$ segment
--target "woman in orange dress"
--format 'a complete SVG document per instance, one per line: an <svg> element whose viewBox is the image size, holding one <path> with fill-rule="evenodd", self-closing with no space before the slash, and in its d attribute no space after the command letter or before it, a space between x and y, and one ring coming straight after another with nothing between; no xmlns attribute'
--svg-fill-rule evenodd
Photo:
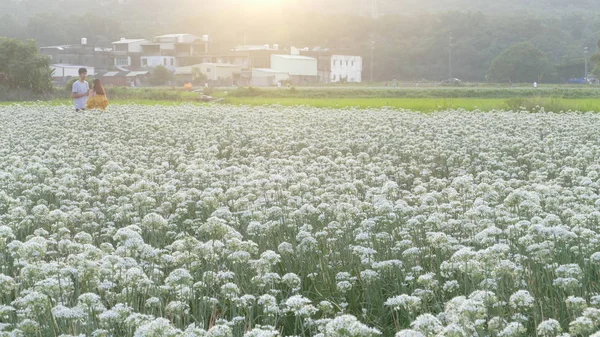
<svg viewBox="0 0 600 337"><path fill-rule="evenodd" d="M87 102L87 109L100 109L105 111L106 107L108 106L109 102L106 96L106 93L99 79L95 79L93 82L93 89L91 90L91 94Z"/></svg>

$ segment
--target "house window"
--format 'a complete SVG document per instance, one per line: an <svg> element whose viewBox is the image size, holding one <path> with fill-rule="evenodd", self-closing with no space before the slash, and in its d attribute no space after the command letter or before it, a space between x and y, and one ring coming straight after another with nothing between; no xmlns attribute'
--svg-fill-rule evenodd
<svg viewBox="0 0 600 337"><path fill-rule="evenodd" d="M208 73L212 72L211 71L211 68L207 68L206 71Z"/></svg>
<svg viewBox="0 0 600 337"><path fill-rule="evenodd" d="M174 59L170 59L170 65L173 66L174 66Z"/></svg>
<svg viewBox="0 0 600 337"><path fill-rule="evenodd" d="M117 57L115 60L116 65L119 66L124 66L129 65L128 58L126 57Z"/></svg>
<svg viewBox="0 0 600 337"><path fill-rule="evenodd" d="M148 60L145 58L143 58L142 61L142 66L147 67L148 65Z"/></svg>
<svg viewBox="0 0 600 337"><path fill-rule="evenodd" d="M167 64L167 58L163 58L163 65L166 66Z"/></svg>
<svg viewBox="0 0 600 337"><path fill-rule="evenodd" d="M352 67L354 67L354 61L351 62Z"/></svg>

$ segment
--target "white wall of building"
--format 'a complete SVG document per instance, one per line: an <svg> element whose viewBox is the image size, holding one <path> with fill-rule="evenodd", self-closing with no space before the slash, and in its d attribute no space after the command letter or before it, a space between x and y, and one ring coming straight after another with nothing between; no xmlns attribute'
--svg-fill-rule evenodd
<svg viewBox="0 0 600 337"><path fill-rule="evenodd" d="M256 68L252 69L252 79L257 78L272 78L273 84L277 84L277 82L287 81L290 79L290 75L287 73L275 71L270 69Z"/></svg>
<svg viewBox="0 0 600 337"><path fill-rule="evenodd" d="M358 56L332 55L331 60L331 82L340 82L344 78L349 82L358 83L362 81L362 57Z"/></svg>
<svg viewBox="0 0 600 337"><path fill-rule="evenodd" d="M242 69L240 66L228 64L206 63L201 63L200 68L201 72L206 76L208 80L215 80L213 81L219 80L230 79L234 78L234 74L241 74Z"/></svg>
<svg viewBox="0 0 600 337"><path fill-rule="evenodd" d="M199 38L192 34L167 34L165 35L156 36L155 35L154 40L159 43L192 43L197 39Z"/></svg>
<svg viewBox="0 0 600 337"><path fill-rule="evenodd" d="M146 40L140 40L138 41L132 42L128 44L128 52L137 53L143 52L142 51L142 44L147 43L149 42Z"/></svg>
<svg viewBox="0 0 600 337"><path fill-rule="evenodd" d="M93 67L73 65L50 65L50 69L54 71L52 77L56 78L79 77L78 70L83 67L86 68L88 77L95 75L95 68Z"/></svg>
<svg viewBox="0 0 600 337"><path fill-rule="evenodd" d="M312 76L316 77L318 74L317 59L312 57L293 55L282 55L272 54L271 57L271 69L275 70L275 71L287 73L291 76Z"/></svg>
<svg viewBox="0 0 600 337"><path fill-rule="evenodd" d="M126 51L130 53L141 53L142 51L142 44L148 43L150 41L143 39L126 39L124 38L120 40L113 42L113 50L117 51L117 49L116 45L126 45Z"/></svg>
<svg viewBox="0 0 600 337"><path fill-rule="evenodd" d="M174 71L177 66L177 61L175 57L169 56L141 56L141 64L142 68L155 68L162 65L168 69Z"/></svg>

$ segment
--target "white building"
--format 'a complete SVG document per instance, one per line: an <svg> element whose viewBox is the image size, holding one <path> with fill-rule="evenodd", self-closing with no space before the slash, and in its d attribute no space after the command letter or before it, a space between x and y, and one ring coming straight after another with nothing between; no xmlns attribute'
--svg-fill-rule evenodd
<svg viewBox="0 0 600 337"><path fill-rule="evenodd" d="M172 71L178 66L176 57L172 56L141 56L141 67L145 69L148 68L152 69L162 65L166 68Z"/></svg>
<svg viewBox="0 0 600 337"><path fill-rule="evenodd" d="M239 45L233 48L232 51L278 51L279 49L279 45L274 43L271 47L268 43L264 45Z"/></svg>
<svg viewBox="0 0 600 337"><path fill-rule="evenodd" d="M120 69L124 68L135 69L152 69L160 65L164 66L172 71L178 66L192 64L194 58L207 53L210 42L209 36L205 35L198 37L192 34L167 34L153 37L152 40L140 39L129 39L123 38L118 41L113 42L113 49L114 65Z"/></svg>
<svg viewBox="0 0 600 337"><path fill-rule="evenodd" d="M237 65L222 63L200 63L200 71L206 76L208 80L213 81L226 80L233 79L240 75L242 71L242 67Z"/></svg>
<svg viewBox="0 0 600 337"><path fill-rule="evenodd" d="M331 82L339 82L345 79L348 83L360 83L362 80L362 57L358 56L332 55L331 60Z"/></svg>
<svg viewBox="0 0 600 337"><path fill-rule="evenodd" d="M156 43L172 44L179 43L190 43L195 42L198 38L198 37L192 34L167 34L165 35L155 36L153 40Z"/></svg>
<svg viewBox="0 0 600 337"><path fill-rule="evenodd" d="M95 76L95 68L87 66L66 64L50 64L50 69L54 71L52 77L54 81L64 82L72 78L78 78L79 76L78 72L80 68L86 68L88 76Z"/></svg>
<svg viewBox="0 0 600 337"><path fill-rule="evenodd" d="M278 71L272 69L260 68L253 68L251 78L251 85L256 87L267 86L274 86L281 82L286 81L290 79L289 73Z"/></svg>
<svg viewBox="0 0 600 337"><path fill-rule="evenodd" d="M141 44L142 51L141 56L141 69L151 69L161 65L172 71L181 66L186 66L194 63L198 57L207 53L210 42L209 36L205 35L198 37L192 34L168 34L153 37L152 41L146 42Z"/></svg>
<svg viewBox="0 0 600 337"><path fill-rule="evenodd" d="M271 57L271 65L270 69L274 70L278 72L288 73L292 82L301 83L316 82L318 79L318 67L316 58L297 55L287 55L273 54Z"/></svg>
<svg viewBox="0 0 600 337"><path fill-rule="evenodd" d="M142 39L130 39L122 38L118 41L112 42L113 48L112 55L114 58L114 67L129 67L138 68L140 65L140 60L139 58L143 50L142 46L144 43L148 43L148 40Z"/></svg>

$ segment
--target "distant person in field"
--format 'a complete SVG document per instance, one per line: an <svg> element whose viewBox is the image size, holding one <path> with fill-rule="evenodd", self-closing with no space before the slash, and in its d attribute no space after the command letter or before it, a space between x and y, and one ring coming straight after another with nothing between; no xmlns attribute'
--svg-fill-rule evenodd
<svg viewBox="0 0 600 337"><path fill-rule="evenodd" d="M79 80L75 81L72 86L72 96L70 96L74 99L75 111L77 112L85 110L88 96L89 94L89 85L86 80L87 74L87 68L80 68L78 71L79 76Z"/></svg>
<svg viewBox="0 0 600 337"><path fill-rule="evenodd" d="M93 82L93 88L91 91L90 98L87 102L87 109L100 109L105 111L107 106L108 106L109 102L107 98L105 90L102 85L100 79L95 79Z"/></svg>

